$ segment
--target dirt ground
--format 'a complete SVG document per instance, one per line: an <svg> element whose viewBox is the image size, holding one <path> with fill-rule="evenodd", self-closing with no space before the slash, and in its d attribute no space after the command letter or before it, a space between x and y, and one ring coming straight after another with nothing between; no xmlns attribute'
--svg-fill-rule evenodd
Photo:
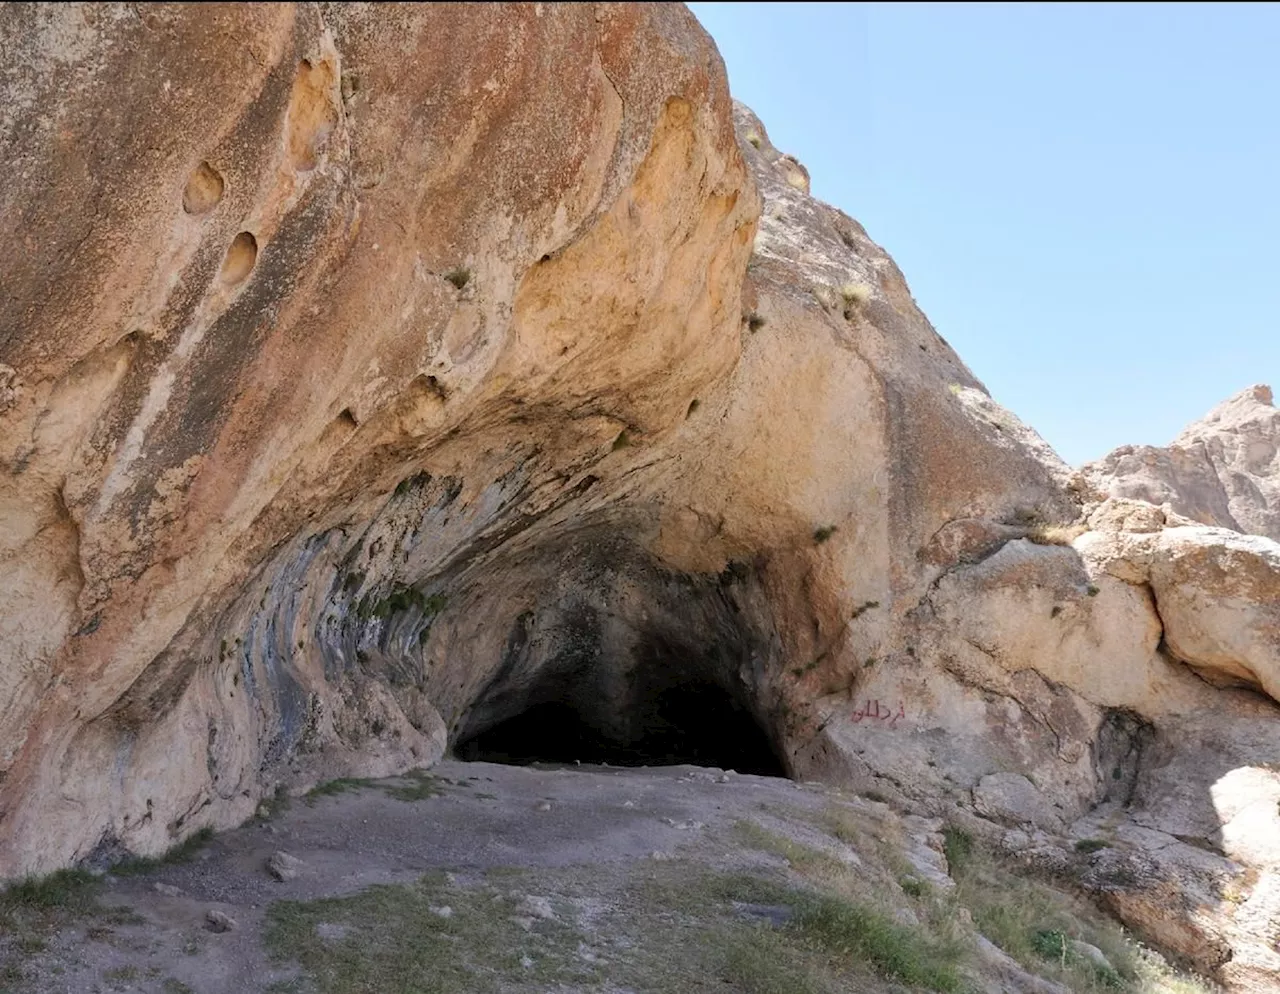
<svg viewBox="0 0 1280 994"><path fill-rule="evenodd" d="M740 992L752 994L855 991L867 994L920 990L1061 994L1067 989L1031 976L974 935L945 895L952 890L938 824L893 814L886 805L816 785L695 767L644 768L511 766L449 760L420 775L383 781L337 781L166 860L115 868L91 883L96 898L83 904L65 900L44 918L24 916L21 905L6 920L30 925L0 936L0 991L16 994L193 994L427 994L431 992ZM811 898L803 887L814 881L839 887L841 899ZM299 861L279 880L268 864L280 851Z"/></svg>

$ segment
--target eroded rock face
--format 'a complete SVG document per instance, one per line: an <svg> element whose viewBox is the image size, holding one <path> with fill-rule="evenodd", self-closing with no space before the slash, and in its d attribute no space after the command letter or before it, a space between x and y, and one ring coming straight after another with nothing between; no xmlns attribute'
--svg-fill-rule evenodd
<svg viewBox="0 0 1280 994"><path fill-rule="evenodd" d="M267 784L432 762L466 706L500 666L517 617L555 595L538 532L564 543L580 522L617 536L632 530L607 514L705 387L724 376L739 350L739 284L754 231L756 199L734 139L722 68L710 41L681 7L229 7L6 7L0 25L4 72L4 235L24 246L5 276L0 506L4 523L3 711L0 715L0 872L37 872L118 848L151 853L204 824L227 825L246 817Z"/></svg>
<svg viewBox="0 0 1280 994"><path fill-rule="evenodd" d="M1081 470L1091 484L1110 496L1140 499L1156 505L1168 504L1173 511L1201 523L1265 536L1280 542L1280 413L1274 406L1271 387L1256 384L1219 405L1202 419L1190 425L1167 447L1123 446Z"/></svg>
<svg viewBox="0 0 1280 994"><path fill-rule="evenodd" d="M957 820L1029 861L1076 878L1141 933L1241 990L1258 990L1278 963L1277 664L1280 545L1204 526L1186 502L1097 501L1036 434L995 403L916 307L900 271L854 220L808 196L808 175L727 92L719 56L688 13L678 6L279 7L7 7L0 16L5 187L0 215L11 244L25 244L0 300L0 585L0 876L160 851L199 827L237 824L274 790L422 766L548 703L566 707L590 734L622 750L693 735L669 710L673 692L713 693L751 721L786 772L876 790L925 817ZM1219 450L1261 467L1260 449L1223 442ZM1233 406L1218 423L1255 423Z"/></svg>

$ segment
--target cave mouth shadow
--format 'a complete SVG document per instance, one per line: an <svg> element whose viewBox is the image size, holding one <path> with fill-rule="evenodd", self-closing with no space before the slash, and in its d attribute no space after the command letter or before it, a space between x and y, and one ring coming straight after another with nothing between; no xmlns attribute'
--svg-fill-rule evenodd
<svg viewBox="0 0 1280 994"><path fill-rule="evenodd" d="M636 718L637 731L626 739L593 726L573 704L558 699L538 703L495 725L459 741L453 750L457 759L514 765L575 764L639 767L694 765L783 778L788 775L766 731L730 694L712 682L688 681L664 688Z"/></svg>

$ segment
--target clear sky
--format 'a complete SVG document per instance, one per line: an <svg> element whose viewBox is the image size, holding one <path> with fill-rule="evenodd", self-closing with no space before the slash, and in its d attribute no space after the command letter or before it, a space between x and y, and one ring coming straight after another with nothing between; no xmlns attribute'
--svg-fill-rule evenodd
<svg viewBox="0 0 1280 994"><path fill-rule="evenodd" d="M990 5L691 3L725 58L733 94L758 112L776 146L794 154L811 170L813 194L845 210L894 256L925 313L997 399L1033 426L1071 463L1093 459L1124 443L1168 444L1181 428L1229 396L1257 382L1280 383L1280 6L1232 4Z"/></svg>

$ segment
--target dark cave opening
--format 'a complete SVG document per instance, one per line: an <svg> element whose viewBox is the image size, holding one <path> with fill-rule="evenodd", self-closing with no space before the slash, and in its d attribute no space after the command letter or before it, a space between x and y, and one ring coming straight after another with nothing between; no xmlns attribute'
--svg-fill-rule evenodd
<svg viewBox="0 0 1280 994"><path fill-rule="evenodd" d="M639 766L693 765L715 767L743 773L782 777L788 775L766 731L730 694L711 682L680 682L660 689L629 717L630 734L608 733L586 719L581 708L559 699L534 704L512 717L459 741L453 750L458 759L520 765L537 763Z"/></svg>

